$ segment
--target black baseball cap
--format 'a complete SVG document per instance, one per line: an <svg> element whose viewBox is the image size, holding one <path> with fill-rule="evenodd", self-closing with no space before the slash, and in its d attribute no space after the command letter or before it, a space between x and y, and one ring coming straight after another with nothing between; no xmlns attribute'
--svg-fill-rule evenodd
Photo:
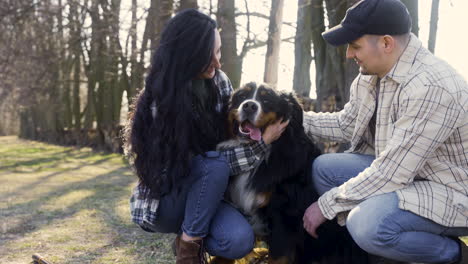
<svg viewBox="0 0 468 264"><path fill-rule="evenodd" d="M361 0L346 11L346 15L340 24L322 33L323 38L329 43L334 46L344 45L357 39L366 34L377 35L399 35L411 32L412 21L406 6L398 0Z"/></svg>

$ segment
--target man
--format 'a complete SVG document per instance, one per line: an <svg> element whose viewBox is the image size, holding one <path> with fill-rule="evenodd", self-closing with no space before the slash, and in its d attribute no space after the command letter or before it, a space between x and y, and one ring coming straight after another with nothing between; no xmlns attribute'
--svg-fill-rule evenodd
<svg viewBox="0 0 468 264"><path fill-rule="evenodd" d="M410 33L411 19L405 6L399 0L363 0L349 8L341 24L323 33L324 40L335 46L348 44L346 57L355 60L360 68L360 73L351 85L350 100L340 113L305 113L304 127L314 139L350 142L351 146L347 153L321 155L313 164L313 176L314 184L321 197L307 209L304 215L304 228L315 238L317 226L336 217L340 224L345 224L353 238L360 247L372 254L405 262L444 263L468 263L467 246L457 238L468 234L468 86L465 80L452 68L425 49L415 35Z"/></svg>

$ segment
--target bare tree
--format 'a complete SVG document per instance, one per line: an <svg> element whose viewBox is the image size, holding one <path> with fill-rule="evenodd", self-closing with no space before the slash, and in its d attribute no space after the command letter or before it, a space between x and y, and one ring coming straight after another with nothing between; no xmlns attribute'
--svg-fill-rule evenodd
<svg viewBox="0 0 468 264"><path fill-rule="evenodd" d="M278 72L279 56L281 41L281 29L283 18L283 10L284 0L271 0L271 7L269 27L267 45L267 52L265 56L264 82L276 85L278 77Z"/></svg>
<svg viewBox="0 0 468 264"><path fill-rule="evenodd" d="M419 32L419 28L418 5L418 0L401 0L406 6L407 7L411 17L412 21L412 33L414 33L417 37Z"/></svg>
<svg viewBox="0 0 468 264"><path fill-rule="evenodd" d="M320 31L324 29L323 23L321 23L321 27L316 25L312 25L312 17L313 11L312 0L299 0L298 4L297 21L297 25L295 39L295 51L294 49L295 57L294 73L293 84L293 89L297 94L305 97L309 96L311 87L310 72L310 65L312 61L311 50L312 33L313 29ZM323 11L319 16L323 17Z"/></svg>
<svg viewBox="0 0 468 264"><path fill-rule="evenodd" d="M315 85L317 97L317 104L315 109L327 111L341 108L347 100L349 96L349 86L352 80L357 75L357 66L345 60L345 47L334 47L326 43L321 35L325 30L325 9L329 23L329 27L339 24L345 14L347 8L357 1L352 0L348 1L334 0L299 0L298 16L295 47L295 64L293 88L296 93L302 96L309 96L311 83L310 78L310 65L312 58L310 54L310 46L312 42L313 57L316 71L315 81ZM335 106L324 106L330 102L334 102Z"/></svg>
<svg viewBox="0 0 468 264"><path fill-rule="evenodd" d="M81 130L81 121L80 98L81 72L81 25L79 19L78 8L78 4L76 0L71 0L69 7L70 8L69 15L69 30L70 34L69 43L71 50L70 54L72 58L73 76L73 91L71 95L69 92L69 87L67 87L66 100L68 102L70 101L69 96L71 96L72 100L72 105L65 107L68 108L71 106L73 123L76 130ZM67 113L69 110L67 108ZM67 73L68 75L68 68Z"/></svg>
<svg viewBox="0 0 468 264"><path fill-rule="evenodd" d="M199 8L197 0L180 0L179 3L179 5L177 11L181 11L181 10L189 8L193 8L197 9Z"/></svg>
<svg viewBox="0 0 468 264"><path fill-rule="evenodd" d="M241 71L242 63L241 59L238 55L237 50L237 33L235 19L235 0L230 1L218 1L217 20L220 30L221 42L223 43L221 47L221 55L222 53L221 61L223 70L226 72L235 88L239 87L242 72Z"/></svg>
<svg viewBox="0 0 468 264"><path fill-rule="evenodd" d="M174 9L173 10L174 1L172 0L158 0L158 6L156 14L157 24L156 29L153 36L151 40L151 50L154 51L158 45L159 41L160 35L166 23L171 17L173 15Z"/></svg>
<svg viewBox="0 0 468 264"><path fill-rule="evenodd" d="M138 53L137 44L137 0L132 0L131 13L132 11L131 26L129 36L131 39L130 64L131 62L131 73L130 82L128 86L127 93L127 99L130 103L132 99L136 94L137 90L141 84L141 80L142 78L138 75L142 73L139 72L141 65L138 63L137 58ZM126 70L126 67L123 68Z"/></svg>
<svg viewBox="0 0 468 264"><path fill-rule="evenodd" d="M146 70L145 68L146 56L148 52L151 57L152 52L156 49L159 41L159 35L167 21L173 14L173 0L151 0L150 6L147 14L145 27L142 39L139 62L136 63L136 68L132 74L132 76L135 75L131 90L128 94L130 103L132 97L135 95L137 90L143 88L143 76ZM151 47L148 50L148 45Z"/></svg>
<svg viewBox="0 0 468 264"><path fill-rule="evenodd" d="M242 74L242 66L243 60L249 51L267 45L267 41L259 39L256 34L253 33L251 29L250 17L255 15L269 19L269 17L255 12L250 12L249 8L248 1L244 0L244 4L246 11L245 13L240 12L236 12L235 1L231 1L218 1L217 20L220 30L221 40L223 44L221 48L222 57L221 60L223 70L226 72L235 88L239 87ZM237 46L237 40L238 36L236 18L238 16L245 16L247 20L245 30L247 35L242 44L242 48L238 51Z"/></svg>
<svg viewBox="0 0 468 264"><path fill-rule="evenodd" d="M430 28L428 45L428 49L433 53L435 53L435 49L437 32L438 19L439 11L439 0L433 0L432 2L431 13Z"/></svg>

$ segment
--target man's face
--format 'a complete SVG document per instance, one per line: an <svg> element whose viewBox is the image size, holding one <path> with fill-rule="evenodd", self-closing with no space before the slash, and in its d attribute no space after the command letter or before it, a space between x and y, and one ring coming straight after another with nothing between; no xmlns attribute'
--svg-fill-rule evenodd
<svg viewBox="0 0 468 264"><path fill-rule="evenodd" d="M384 61L385 58L384 53L379 44L380 40L381 42L380 36L369 35L365 35L360 38L349 43L347 49L346 54L346 58L350 59L354 59L359 66L360 73L364 75L381 75L385 64Z"/></svg>

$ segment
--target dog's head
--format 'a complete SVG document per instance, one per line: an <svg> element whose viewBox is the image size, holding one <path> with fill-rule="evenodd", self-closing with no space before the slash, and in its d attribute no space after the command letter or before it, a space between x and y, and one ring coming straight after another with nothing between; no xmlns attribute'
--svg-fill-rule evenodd
<svg viewBox="0 0 468 264"><path fill-rule="evenodd" d="M278 92L264 84L258 85L252 82L237 90L232 96L229 107L229 117L228 119L232 138L245 138L256 141L260 140L265 129L268 125L281 119L285 121L289 119L289 123L284 132L279 139L272 143L271 151L266 161L261 164L257 171L253 180L253 185L260 191L266 191L271 190L279 183L286 179L297 178L304 178L299 180L306 180L302 175L311 175L308 171L312 160L321 153L305 133L303 125L303 110L293 93L284 93Z"/></svg>
<svg viewBox="0 0 468 264"><path fill-rule="evenodd" d="M300 106L294 98L292 94L279 93L264 83L259 85L253 82L247 84L235 92L232 96L229 108L229 116L230 130L233 136L248 138L251 140L259 141L265 128L270 124L275 122L281 119L285 121L291 119L295 109L302 121L302 115Z"/></svg>

